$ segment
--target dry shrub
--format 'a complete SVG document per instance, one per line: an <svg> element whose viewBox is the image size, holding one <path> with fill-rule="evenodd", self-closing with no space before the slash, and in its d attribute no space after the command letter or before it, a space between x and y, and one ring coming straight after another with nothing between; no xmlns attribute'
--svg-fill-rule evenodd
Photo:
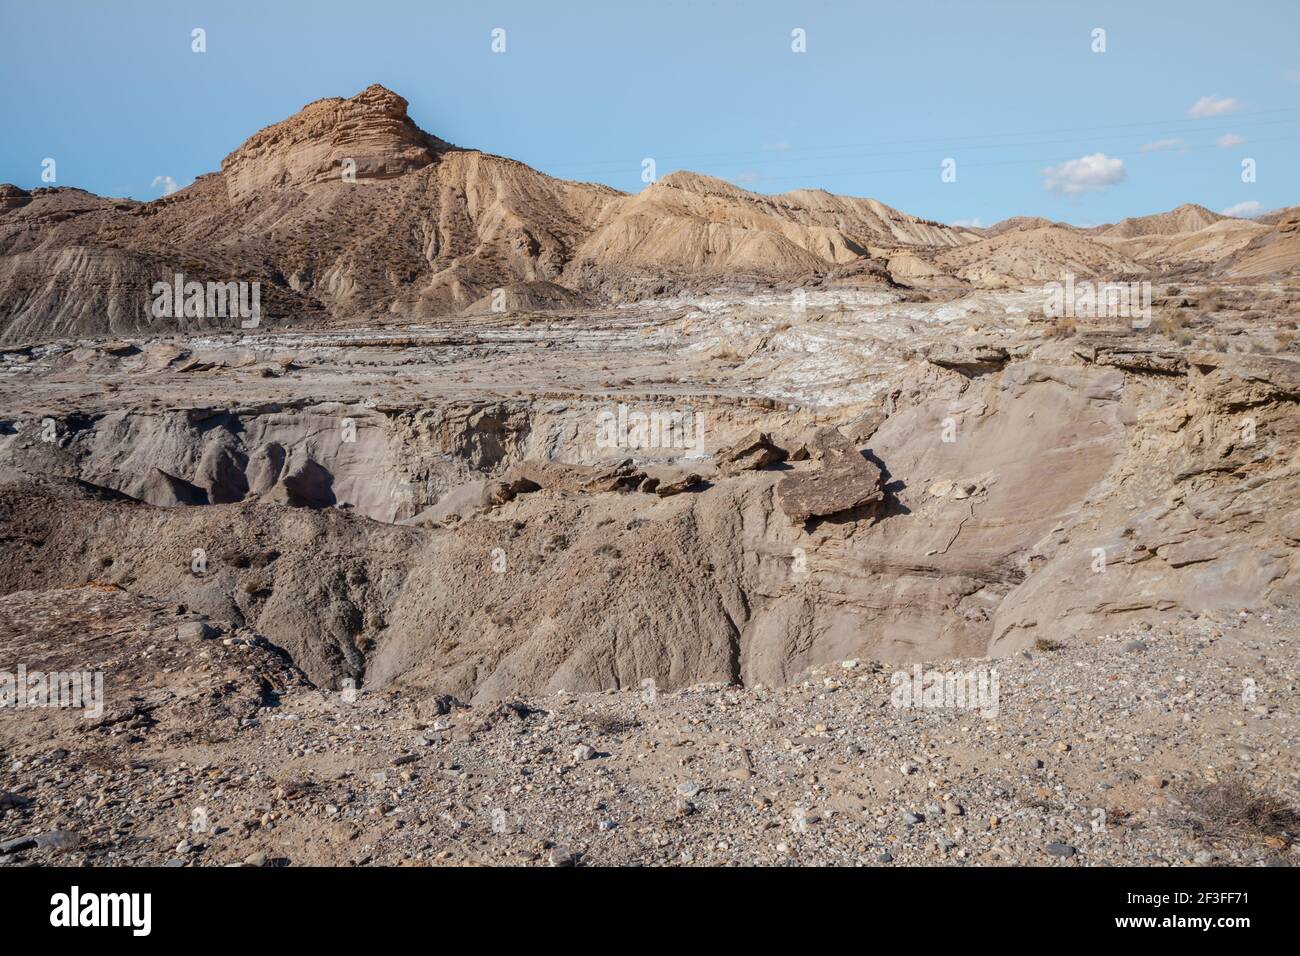
<svg viewBox="0 0 1300 956"><path fill-rule="evenodd" d="M740 364L745 360L745 356L740 353L731 343L721 342L710 352L710 357L717 360L736 364Z"/></svg>
<svg viewBox="0 0 1300 956"><path fill-rule="evenodd" d="M583 717L584 722L599 736L614 736L626 733L641 726L641 722L633 718L623 717L618 715L600 714L588 714Z"/></svg>
<svg viewBox="0 0 1300 956"><path fill-rule="evenodd" d="M1267 838L1292 842L1300 828L1300 813L1277 797L1258 794L1242 777L1234 776L1183 794L1182 802L1190 814L1187 824L1193 831L1207 838L1228 838L1232 837Z"/></svg>
<svg viewBox="0 0 1300 956"><path fill-rule="evenodd" d="M1055 652L1065 649L1067 645L1062 642L1047 638L1040 638L1035 640L1033 645L1033 649L1041 652Z"/></svg>
<svg viewBox="0 0 1300 956"><path fill-rule="evenodd" d="M1078 333L1078 324L1076 319L1069 317L1061 317L1053 320L1048 326L1047 333L1049 338L1066 340L1073 337Z"/></svg>
<svg viewBox="0 0 1300 956"><path fill-rule="evenodd" d="M1190 345L1194 339L1194 335L1187 327L1189 323L1189 316L1184 312L1179 311L1162 316L1155 323L1156 329L1170 338L1180 345L1185 346Z"/></svg>

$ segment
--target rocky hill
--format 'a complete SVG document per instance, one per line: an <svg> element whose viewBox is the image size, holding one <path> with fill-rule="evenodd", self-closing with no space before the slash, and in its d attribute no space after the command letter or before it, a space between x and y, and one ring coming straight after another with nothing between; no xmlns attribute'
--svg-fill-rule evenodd
<svg viewBox="0 0 1300 956"><path fill-rule="evenodd" d="M1184 204L1168 212L1148 216L1127 218L1114 225L1098 229L1099 234L1119 238L1128 238L1151 235L1172 235L1200 230L1228 218L1195 204Z"/></svg>
<svg viewBox="0 0 1300 956"><path fill-rule="evenodd" d="M868 247L949 247L973 240L975 235L903 214L878 202L804 190L767 198L697 174L677 173L632 196L598 185L560 181L509 159L453 146L419 129L408 117L404 98L373 85L350 99L324 98L256 134L225 158L218 173L202 176L186 189L149 203L100 198L76 189L0 189L0 341L30 341L70 334L116 334L145 329L221 327L211 318L156 319L150 312L153 284L183 273L186 281L259 281L267 323L313 325L343 320L428 317L458 312L501 286L548 281L605 298L638 297L693 278L744 274L772 282L826 274L839 265L868 257Z"/></svg>
<svg viewBox="0 0 1300 956"><path fill-rule="evenodd" d="M1293 216L1255 222L1225 218L1194 204L1088 231L1031 217L1014 217L985 230L951 227L909 215L879 202L808 189L763 196L709 176L675 171L632 196L604 186L558 180L510 159L454 146L416 127L402 97L376 84L349 98L326 98L255 134L187 188L149 203L100 197L77 189L0 187L0 342L25 343L72 335L109 335L237 327L227 315L156 316L156 282L242 282L259 284L262 322L271 327L399 322L494 308L558 308L581 303L613 303L744 281L771 287L886 284L931 289L1023 287L1073 274L1115 280L1141 275L1251 277L1292 275L1300 262L1293 248Z"/></svg>

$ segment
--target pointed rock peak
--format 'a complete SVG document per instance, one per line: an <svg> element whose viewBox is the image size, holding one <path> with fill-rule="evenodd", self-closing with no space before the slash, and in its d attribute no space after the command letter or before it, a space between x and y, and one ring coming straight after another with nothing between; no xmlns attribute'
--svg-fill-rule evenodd
<svg viewBox="0 0 1300 956"><path fill-rule="evenodd" d="M449 144L421 130L407 115L407 100L379 84L373 84L350 98L332 97L311 102L289 118L257 132L221 163L230 201L239 202L264 189L307 189L332 184L350 184L399 177L431 164L438 153L450 148Z"/></svg>
<svg viewBox="0 0 1300 956"><path fill-rule="evenodd" d="M405 117L409 101L398 94L380 84L375 83L353 96L350 101L361 105L396 112Z"/></svg>

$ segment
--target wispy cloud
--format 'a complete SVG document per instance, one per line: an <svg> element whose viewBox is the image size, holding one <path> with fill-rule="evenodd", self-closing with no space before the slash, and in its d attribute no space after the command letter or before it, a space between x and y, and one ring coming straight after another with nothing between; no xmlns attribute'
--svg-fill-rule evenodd
<svg viewBox="0 0 1300 956"><path fill-rule="evenodd" d="M1262 210L1261 203L1257 201L1252 200L1239 203L1221 210L1221 212L1224 216L1249 218L1259 214Z"/></svg>
<svg viewBox="0 0 1300 956"><path fill-rule="evenodd" d="M1237 112L1241 109L1241 103L1236 99L1232 97L1203 96L1189 109L1188 115L1193 118L1204 118L1230 114Z"/></svg>
<svg viewBox="0 0 1300 956"><path fill-rule="evenodd" d="M980 218L975 218L954 220L951 225L958 228L983 228L984 224Z"/></svg>
<svg viewBox="0 0 1300 956"><path fill-rule="evenodd" d="M1169 138L1157 140L1140 146L1140 152L1164 151L1185 148L1187 144L1182 138Z"/></svg>
<svg viewBox="0 0 1300 956"><path fill-rule="evenodd" d="M1245 138L1235 134L1229 133L1221 136L1217 139L1218 146L1222 148L1230 148L1244 144L1246 142Z"/></svg>
<svg viewBox="0 0 1300 956"><path fill-rule="evenodd" d="M762 181L764 177L760 173L754 172L742 172L733 177L731 181L736 184L742 186L752 186Z"/></svg>
<svg viewBox="0 0 1300 956"><path fill-rule="evenodd" d="M178 191L180 188L176 181L169 175L160 175L153 178L151 185L152 188L163 187L163 195L169 195Z"/></svg>
<svg viewBox="0 0 1300 956"><path fill-rule="evenodd" d="M1127 172L1122 159L1109 157L1103 153L1095 153L1042 170L1045 179L1044 186L1048 191L1064 195L1074 195L1103 190L1126 180Z"/></svg>
<svg viewBox="0 0 1300 956"><path fill-rule="evenodd" d="M762 148L767 151L787 151L793 148L791 144L787 142L774 142L776 143L766 144Z"/></svg>

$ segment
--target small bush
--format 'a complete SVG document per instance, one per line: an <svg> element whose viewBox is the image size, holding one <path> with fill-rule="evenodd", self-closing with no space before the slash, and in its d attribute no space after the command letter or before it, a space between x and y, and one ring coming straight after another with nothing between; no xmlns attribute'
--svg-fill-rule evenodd
<svg viewBox="0 0 1300 956"><path fill-rule="evenodd" d="M1292 842L1300 829L1300 813L1279 798L1257 794L1241 777L1233 777L1183 794L1182 801L1191 815L1187 823L1193 831L1209 838L1239 837L1272 838Z"/></svg>
<svg viewBox="0 0 1300 956"><path fill-rule="evenodd" d="M584 715L584 721L597 734L603 736L610 736L623 734L642 726L638 720L615 715L599 714Z"/></svg>
<svg viewBox="0 0 1300 956"><path fill-rule="evenodd" d="M1048 327L1047 333L1049 338L1066 340L1075 336L1078 330L1078 326L1077 322L1074 318L1062 317L1054 320Z"/></svg>

